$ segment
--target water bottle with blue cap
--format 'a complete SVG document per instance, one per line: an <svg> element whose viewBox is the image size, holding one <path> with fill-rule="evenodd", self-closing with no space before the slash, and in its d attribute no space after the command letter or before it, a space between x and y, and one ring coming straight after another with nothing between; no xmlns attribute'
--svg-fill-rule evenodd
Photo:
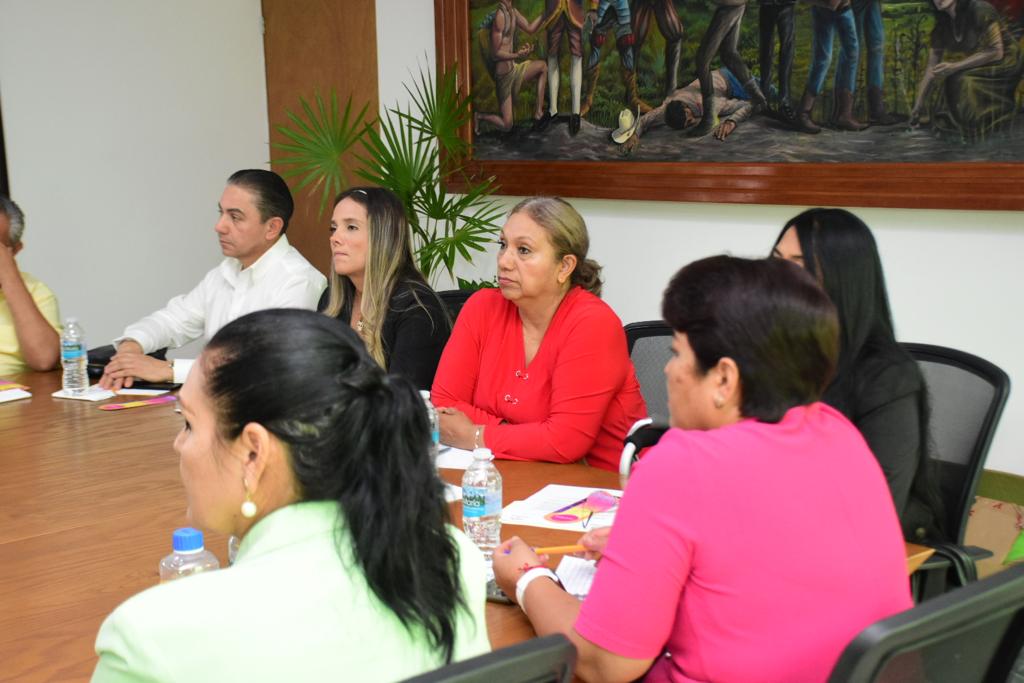
<svg viewBox="0 0 1024 683"><path fill-rule="evenodd" d="M159 567L160 571L161 583L204 571L219 569L219 561L215 555L209 551L205 550L203 533L196 529L187 527L174 530L172 537L173 552L162 559Z"/></svg>

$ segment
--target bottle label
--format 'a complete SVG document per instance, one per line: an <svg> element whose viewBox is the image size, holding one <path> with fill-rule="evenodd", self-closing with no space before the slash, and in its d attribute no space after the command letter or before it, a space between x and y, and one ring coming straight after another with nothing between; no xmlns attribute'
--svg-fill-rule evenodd
<svg viewBox="0 0 1024 683"><path fill-rule="evenodd" d="M86 353L84 346L81 342L77 341L61 341L61 356L64 361L73 361L82 358Z"/></svg>
<svg viewBox="0 0 1024 683"><path fill-rule="evenodd" d="M432 437L432 442L435 446L439 445L440 441L440 433L439 428L435 428L431 433Z"/></svg>
<svg viewBox="0 0 1024 683"><path fill-rule="evenodd" d="M501 491L490 491L485 487L463 487L463 517L480 517L500 514L501 508Z"/></svg>

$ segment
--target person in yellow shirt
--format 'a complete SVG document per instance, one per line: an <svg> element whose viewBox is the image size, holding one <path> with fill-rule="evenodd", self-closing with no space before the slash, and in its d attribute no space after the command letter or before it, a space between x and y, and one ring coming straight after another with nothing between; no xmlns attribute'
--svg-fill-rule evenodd
<svg viewBox="0 0 1024 683"><path fill-rule="evenodd" d="M56 297L47 286L30 275L19 271L15 257L23 247L24 215L20 208L7 197L0 195L0 378L29 370L48 371L56 367L60 358L59 315Z"/></svg>

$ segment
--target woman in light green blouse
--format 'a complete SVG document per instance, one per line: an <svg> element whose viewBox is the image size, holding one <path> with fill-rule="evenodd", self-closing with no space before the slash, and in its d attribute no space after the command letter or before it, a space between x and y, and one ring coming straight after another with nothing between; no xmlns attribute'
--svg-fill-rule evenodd
<svg viewBox="0 0 1024 683"><path fill-rule="evenodd" d="M336 320L300 310L267 310L241 317L218 332L192 370L179 398L185 423L175 442L193 524L243 539L233 567L188 577L144 591L119 606L102 625L96 646L100 658L93 681L308 680L394 681L488 651L484 615L485 572L482 558L469 539L447 523L448 509L429 455L430 433L422 401L407 380L388 376L367 355L354 331Z"/></svg>

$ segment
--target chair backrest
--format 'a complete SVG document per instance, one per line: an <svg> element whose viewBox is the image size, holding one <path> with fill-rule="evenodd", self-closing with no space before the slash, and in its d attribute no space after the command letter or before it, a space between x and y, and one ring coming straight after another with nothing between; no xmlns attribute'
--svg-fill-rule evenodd
<svg viewBox="0 0 1024 683"><path fill-rule="evenodd" d="M649 416L659 423L668 423L668 400L663 369L671 355L672 328L663 321L644 321L631 323L624 326L629 354L634 366Z"/></svg>
<svg viewBox="0 0 1024 683"><path fill-rule="evenodd" d="M961 683L1006 681L1024 642L1024 565L1018 565L995 575L924 602L911 609L875 623L860 633L843 651L830 676L830 683L898 682Z"/></svg>
<svg viewBox="0 0 1024 683"><path fill-rule="evenodd" d="M902 343L903 348L916 360L922 373L929 393L930 409L929 431L938 462L939 486L946 509L946 526L956 544L962 544L970 508L973 504L977 485L997 426L1009 394L1010 380L1005 372L987 360L956 349L917 343Z"/></svg>
<svg viewBox="0 0 1024 683"><path fill-rule="evenodd" d="M408 679L404 683L571 683L576 659L576 650L567 637L561 634L554 634L541 638L537 638L466 660Z"/></svg>
<svg viewBox="0 0 1024 683"><path fill-rule="evenodd" d="M461 309L470 296L476 292L472 290L453 289L455 290L446 290L437 292L438 296L445 305L448 311L453 326Z"/></svg>

